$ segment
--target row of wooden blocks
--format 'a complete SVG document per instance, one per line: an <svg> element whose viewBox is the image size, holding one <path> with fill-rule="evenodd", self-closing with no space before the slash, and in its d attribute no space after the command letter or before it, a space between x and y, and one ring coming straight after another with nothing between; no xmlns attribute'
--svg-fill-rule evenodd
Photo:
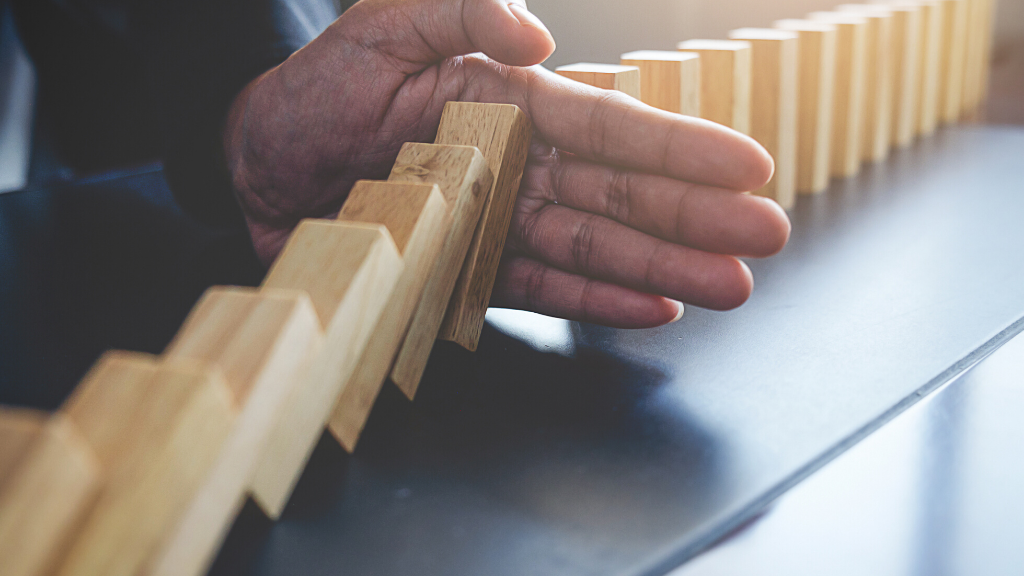
<svg viewBox="0 0 1024 576"><path fill-rule="evenodd" d="M516 106L448 103L434 144L409 143L403 146L387 182L358 181L335 220L304 220L295 230L259 288L214 287L203 296L162 356L113 351L102 356L55 415L15 408L0 410L0 576L69 575L200 574L205 570L246 498L251 496L272 519L280 514L311 452L326 426L344 447L352 451L382 384L390 377L410 398L414 395L435 339L440 335L472 349L476 346L531 139L531 124Z"/></svg>
<svg viewBox="0 0 1024 576"><path fill-rule="evenodd" d="M794 205L797 193L823 192L831 178L857 175L863 162L877 162L886 159L892 147L905 147L917 136L931 135L938 125L974 116L985 95L995 0L918 0L840 5L830 12L813 12L804 19L778 20L772 28L744 28L731 31L728 40L688 40L678 44L678 52L646 50L623 54L619 65L582 63L559 67L556 71L563 76L601 88L619 90L657 108L680 114L703 117L751 136L766 148L775 160L776 170L771 182L755 193L775 199L787 209Z"/></svg>

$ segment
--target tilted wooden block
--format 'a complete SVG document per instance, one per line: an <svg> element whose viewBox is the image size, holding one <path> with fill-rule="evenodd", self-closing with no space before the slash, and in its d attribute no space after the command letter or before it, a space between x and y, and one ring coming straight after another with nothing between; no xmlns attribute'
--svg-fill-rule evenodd
<svg viewBox="0 0 1024 576"><path fill-rule="evenodd" d="M892 131L891 142L894 147L905 147L912 142L919 117L920 59L921 8L918 4L904 3L884 5L893 13L893 32L891 49L892 61L891 67L893 91L893 99L891 127Z"/></svg>
<svg viewBox="0 0 1024 576"><path fill-rule="evenodd" d="M620 61L622 65L635 66L640 70L640 91L641 101L653 107L670 112L696 117L700 117L701 69L700 55L692 52L682 52L643 50L621 54Z"/></svg>
<svg viewBox="0 0 1024 576"><path fill-rule="evenodd" d="M635 66L593 63L578 63L559 67L554 71L562 76L595 87L610 90L617 90L637 99L641 99L640 70Z"/></svg>
<svg viewBox="0 0 1024 576"><path fill-rule="evenodd" d="M48 418L48 414L41 411L23 408L0 406L0 488L5 479L15 468L19 460L25 455L29 445L40 431Z"/></svg>
<svg viewBox="0 0 1024 576"><path fill-rule="evenodd" d="M402 149L389 177L390 182L437 184L451 213L451 225L439 255L430 274L391 372L391 379L410 399L414 396L445 315L446 308L450 310L457 281L466 277L464 262L474 239L479 233L479 223L493 179L487 160L477 148L467 146L407 143Z"/></svg>
<svg viewBox="0 0 1024 576"><path fill-rule="evenodd" d="M90 510L56 573L62 575L130 576L141 572L155 549L182 516L184 508L210 470L235 419L231 393L219 372L199 362L163 361L143 354L109 353L103 356L60 411L80 428L83 437L96 454L107 478L94 507Z"/></svg>
<svg viewBox="0 0 1024 576"><path fill-rule="evenodd" d="M890 73L893 14L882 5L858 4L845 4L836 7L837 11L855 14L868 20L866 66L864 90L864 112L862 122L861 159L868 162L880 162L889 156L892 113L892 77Z"/></svg>
<svg viewBox="0 0 1024 576"><path fill-rule="evenodd" d="M964 72L964 64L967 50L966 45L969 0L941 0L943 25L942 52L940 65L939 96L938 105L940 120L946 124L958 121L961 113Z"/></svg>
<svg viewBox="0 0 1024 576"><path fill-rule="evenodd" d="M921 8L921 28L919 42L920 73L918 93L919 101L916 134L922 136L933 134L938 124L939 112L940 67L942 61L943 11L940 2L936 0L917 0Z"/></svg>
<svg viewBox="0 0 1024 576"><path fill-rule="evenodd" d="M513 105L484 104L460 102L450 102L445 106L435 144L476 146L483 155L493 175L494 181L483 209L481 217L447 309L438 338L452 341L470 350L476 349L487 309L526 161L532 134L532 125L524 113Z"/></svg>
<svg viewBox="0 0 1024 576"><path fill-rule="evenodd" d="M258 466L252 486L253 497L273 519L280 514L311 452L326 426L344 384L351 376L404 268L400 254L387 229L381 225L309 219L302 221L292 234L264 281L262 288L300 290L307 292L326 332L323 347L282 408L279 425L274 431Z"/></svg>
<svg viewBox="0 0 1024 576"><path fill-rule="evenodd" d="M750 132L751 82L751 46L748 42L729 40L712 40L694 39L679 43L677 48L681 51L698 53L701 58L701 117L729 127L745 134Z"/></svg>
<svg viewBox="0 0 1024 576"><path fill-rule="evenodd" d="M814 12L809 15L810 19L836 25L837 33L836 64L834 88L830 172L832 176L843 178L852 176L859 172L861 161L861 132L864 113L864 89L866 84L867 42L868 20L858 15L839 12Z"/></svg>
<svg viewBox="0 0 1024 576"><path fill-rule="evenodd" d="M280 421L281 410L304 374L311 359L319 352L323 338L318 319L308 296L303 291L228 287L210 288L195 307L164 355L165 359L201 361L221 370L239 412L212 468L184 508L184 513L170 534L162 540L149 564L151 574L184 575L204 574L245 499L261 456L275 428L291 425Z"/></svg>
<svg viewBox="0 0 1024 576"><path fill-rule="evenodd" d="M103 478L98 462L72 422L60 414L47 420L30 410L13 415L5 409L0 417L0 453L13 468L9 469L5 480L0 480L0 572L5 576L40 576L50 573L95 497Z"/></svg>
<svg viewBox="0 0 1024 576"><path fill-rule="evenodd" d="M819 193L827 188L829 178L831 131L836 45L836 27L829 24L806 20L780 20L775 23L775 28L795 32L800 36L798 125L797 146L797 190L801 193Z"/></svg>
<svg viewBox="0 0 1024 576"><path fill-rule="evenodd" d="M783 208L789 209L794 205L796 194L796 131L798 91L798 60L799 38L796 33L772 29L744 28L729 32L730 39L748 41L752 48L752 93L758 96L752 99L750 135L767 149L775 161L775 171L771 180L763 187L753 193L775 199Z"/></svg>
<svg viewBox="0 0 1024 576"><path fill-rule="evenodd" d="M349 381L344 385L328 426L335 437L349 452L353 451L376 398L393 365L397 353L408 332L414 314L421 301L427 283L441 255L441 250L451 228L452 218L447 202L436 184L400 182L381 182L359 181L352 189L338 216L338 221L365 222L385 225L392 235L402 256L405 267L391 296ZM484 187L480 186L478 192L482 200Z"/></svg>

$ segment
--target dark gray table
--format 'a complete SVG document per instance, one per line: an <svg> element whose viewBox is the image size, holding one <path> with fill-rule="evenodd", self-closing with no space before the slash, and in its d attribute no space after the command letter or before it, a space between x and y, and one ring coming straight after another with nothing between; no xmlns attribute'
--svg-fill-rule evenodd
<svg viewBox="0 0 1024 576"><path fill-rule="evenodd" d="M671 569L752 517L780 493L1020 331L1024 314L1024 183L1024 129L967 127L946 130L816 197L802 198L793 214L794 238L781 256L751 264L758 284L751 302L735 312L716 313L690 308L681 322L661 329L630 333L497 311L476 355L438 344L416 403L408 403L389 385L380 396L357 452L349 457L328 439L322 440L282 520L273 526L248 505L237 522L212 573L295 574L660 574ZM123 321L105 324L102 341L130 348L159 349L205 282L257 276L242 241L188 224L169 204L158 172L114 181L122 189L144 188L149 196L135 206L165 225L159 231L124 217L132 233L104 246L122 255L108 266L147 295L127 302L105 292L100 309L114 311ZM36 253L24 242L6 241L22 263L14 285L1 290L0 319L21 319L0 329L0 344L21 338L18 327L33 333L0 371L20 377L16 390L34 390L36 370L72 357L62 375L83 371L99 345L85 334L72 333L68 351L51 343L57 329L16 308L8 294L30 295L44 311L49 298L72 297L74 289L34 297L29 289L74 282L107 286L80 259L104 254L90 239L98 229L79 222L81 246L70 248L71 236ZM18 200L0 199L0 215L45 197L51 208L110 194L110 182L24 194ZM62 231L46 214L13 237L46 239ZM69 277L60 266L40 265L49 276L24 270L26 260L52 257L69 261L80 276ZM132 263L150 263L150 274L165 279L185 274L177 289L151 287ZM79 296L70 310L92 307L94 298ZM35 356L38 345L52 351L48 359ZM133 347L132 333L147 331ZM80 323L105 316L87 313ZM66 209L62 222L77 222Z"/></svg>

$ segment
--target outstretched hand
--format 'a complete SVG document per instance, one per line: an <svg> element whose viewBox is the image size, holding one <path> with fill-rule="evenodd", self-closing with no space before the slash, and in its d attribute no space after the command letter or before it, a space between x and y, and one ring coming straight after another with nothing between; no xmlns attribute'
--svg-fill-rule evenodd
<svg viewBox="0 0 1024 576"><path fill-rule="evenodd" d="M772 159L753 139L708 121L659 111L622 94L593 88L557 76L538 65L554 51L552 36L521 0L363 0L351 8L317 39L251 83L235 100L224 130L225 151L234 184L258 254L268 263L276 256L299 219L336 214L355 180L386 178L403 142L433 140L445 102L452 100L516 104L534 123L534 136L491 304L619 327L651 327L678 319L684 302L714 309L729 309L744 303L753 287L750 271L737 257L765 257L780 251L791 231L784 211L772 200L738 193L760 187L772 176Z"/></svg>

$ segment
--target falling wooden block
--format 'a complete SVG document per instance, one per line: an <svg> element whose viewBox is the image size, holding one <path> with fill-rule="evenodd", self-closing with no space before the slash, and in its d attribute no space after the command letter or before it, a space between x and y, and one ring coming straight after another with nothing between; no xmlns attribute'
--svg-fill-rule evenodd
<svg viewBox="0 0 1024 576"><path fill-rule="evenodd" d="M344 385L328 426L335 438L349 451L353 450L376 398L393 365L397 353L408 332L414 314L422 299L425 287L441 255L441 250L452 226L452 216L447 202L436 184L400 182L381 182L359 181L352 189L338 216L339 221L376 223L386 226L394 239L405 264L404 270L349 381ZM482 156L474 149L481 167L486 166ZM478 197L482 199L485 185L478 187ZM482 203L478 201L477 212Z"/></svg>
<svg viewBox="0 0 1024 576"><path fill-rule="evenodd" d="M640 71L638 67L634 66L593 63L579 63L557 67L555 71L561 76L592 86L603 89L620 91L636 99L641 99Z"/></svg>
<svg viewBox="0 0 1024 576"><path fill-rule="evenodd" d="M72 422L59 414L45 422L30 410L14 416L6 408L0 418L0 454L4 454L7 462L14 465L0 484L0 572L6 576L41 576L51 572L93 501L102 483L102 475L98 462ZM13 458L7 457L16 452Z"/></svg>
<svg viewBox="0 0 1024 576"><path fill-rule="evenodd" d="M404 268L398 249L385 227L380 225L308 219L299 224L265 278L262 289L302 290L307 293L325 331L323 347L282 408L279 424L272 434L259 464L251 487L254 498L273 519L280 514L313 448L324 430L344 384L351 376Z"/></svg>
<svg viewBox="0 0 1024 576"><path fill-rule="evenodd" d="M620 61L622 65L635 66L640 70L640 100L653 107L670 112L692 116L700 116L701 66L699 54L691 52L681 52L644 50L621 54Z"/></svg>
<svg viewBox="0 0 1024 576"><path fill-rule="evenodd" d="M916 135L923 136L933 134L938 124L939 111L940 67L943 49L942 42L944 23L942 18L943 14L941 3L936 0L917 0L921 8L921 22L919 58L920 75L918 93L919 102Z"/></svg>
<svg viewBox="0 0 1024 576"><path fill-rule="evenodd" d="M410 399L414 396L434 343L445 317L446 307L450 312L457 281L466 277L464 264L474 239L479 235L479 222L493 179L488 161L478 148L467 146L407 143L403 146L388 181L437 185L443 195L451 214L451 225L439 255L430 274L391 372L391 379Z"/></svg>
<svg viewBox="0 0 1024 576"><path fill-rule="evenodd" d="M852 176L859 172L861 160L861 132L864 113L864 89L866 84L867 44L868 20L856 14L837 12L812 12L809 18L836 26L836 62L833 107L830 171L832 176L843 178Z"/></svg>
<svg viewBox="0 0 1024 576"><path fill-rule="evenodd" d="M863 161L880 162L889 156L892 113L892 77L891 73L892 13L882 5L858 4L845 4L836 7L837 11L855 14L866 19L868 23L867 36L867 50L864 92L864 111L861 129L862 133L861 156Z"/></svg>
<svg viewBox="0 0 1024 576"><path fill-rule="evenodd" d="M891 127L892 131L891 144L897 147L906 147L913 139L919 116L919 92L921 72L920 68L921 22L922 17L920 5L909 3L894 3L885 5L893 14L893 32L891 49L892 61L891 66L893 93L893 98Z"/></svg>
<svg viewBox="0 0 1024 576"><path fill-rule="evenodd" d="M962 104L962 97L964 77L964 64L967 50L966 46L969 0L941 0L943 25L942 52L940 65L939 92L938 108L940 120L945 124L953 123L959 120Z"/></svg>
<svg viewBox="0 0 1024 576"><path fill-rule="evenodd" d="M817 193L826 189L829 177L831 130L836 48L836 27L826 23L804 20L781 20L774 23L775 28L797 33L800 39L799 72L799 92L797 146L797 190L801 193Z"/></svg>
<svg viewBox="0 0 1024 576"><path fill-rule="evenodd" d="M62 408L61 413L74 423L96 455L108 477L56 573L65 576L130 576L143 571L155 548L180 520L185 507L206 477L222 447L235 418L232 395L220 373L203 364L183 361L164 361L142 354L109 353L100 359Z"/></svg>
<svg viewBox="0 0 1024 576"><path fill-rule="evenodd" d="M532 125L523 112L514 105L484 104L461 102L448 102L445 107L435 141L436 144L474 146L483 154L493 175L494 180L483 209L482 214L450 301L439 334L440 339L452 341L470 350L475 350L480 336L524 168L532 135Z"/></svg>
<svg viewBox="0 0 1024 576"><path fill-rule="evenodd" d="M745 134L750 133L751 79L751 46L748 42L731 40L711 40L695 39L679 43L677 48L681 51L697 53L701 58L701 117L726 126Z"/></svg>
<svg viewBox="0 0 1024 576"><path fill-rule="evenodd" d="M204 574L245 499L261 456L275 428L290 424L280 422L281 410L304 374L310 361L320 349L323 337L318 319L308 296L303 291L228 287L216 287L209 290L195 307L164 355L169 360L196 360L219 369L232 393L238 416L212 468L186 506L183 515L167 538L163 539L150 563L150 574L195 575Z"/></svg>
<svg viewBox="0 0 1024 576"><path fill-rule="evenodd" d="M729 32L730 39L746 41L751 45L752 67L751 90L757 97L752 100L750 135L766 149L775 161L775 171L770 182L753 193L774 199L784 208L789 209L794 205L796 194L796 130L798 91L798 60L799 38L796 33L772 29L744 28Z"/></svg>

